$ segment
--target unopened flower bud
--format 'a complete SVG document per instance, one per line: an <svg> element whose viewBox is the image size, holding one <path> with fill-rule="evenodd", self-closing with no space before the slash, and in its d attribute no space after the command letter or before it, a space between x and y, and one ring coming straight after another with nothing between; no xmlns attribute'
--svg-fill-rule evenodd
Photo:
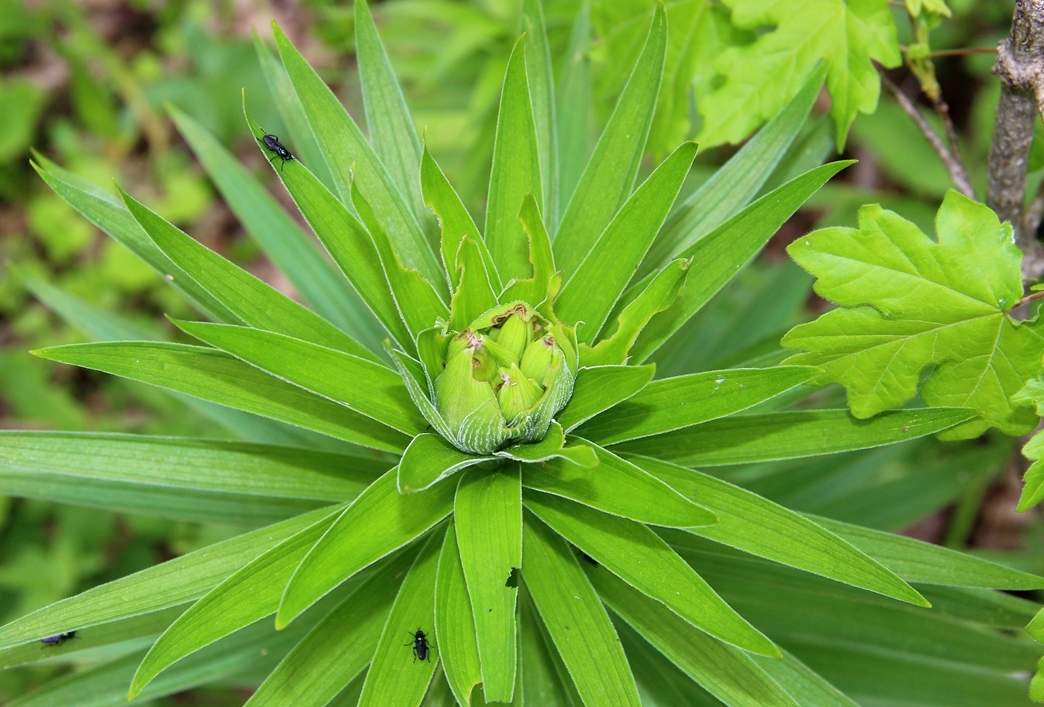
<svg viewBox="0 0 1044 707"><path fill-rule="evenodd" d="M500 424L501 418L495 395L488 381L475 378L476 360L482 361L474 355L477 348L481 348L481 340L466 331L451 342L445 368L434 383L437 405L440 413L451 429L459 429L467 419L484 426L490 423Z"/></svg>
<svg viewBox="0 0 1044 707"><path fill-rule="evenodd" d="M491 336L502 346L514 353L516 361L520 360L527 346L532 342L534 335L534 328L532 323L523 319L521 313L516 312L510 315L503 323L500 328L491 331Z"/></svg>
<svg viewBox="0 0 1044 707"><path fill-rule="evenodd" d="M556 350L555 341L552 336L546 336L538 339L530 344L526 349L522 357L520 367L524 375L543 385L545 376L552 362L553 355Z"/></svg>
<svg viewBox="0 0 1044 707"><path fill-rule="evenodd" d="M497 396L501 410L508 425L512 426L516 418L530 411L539 401L543 392L543 388L525 376L517 365L513 365L508 369L500 369L501 386Z"/></svg>

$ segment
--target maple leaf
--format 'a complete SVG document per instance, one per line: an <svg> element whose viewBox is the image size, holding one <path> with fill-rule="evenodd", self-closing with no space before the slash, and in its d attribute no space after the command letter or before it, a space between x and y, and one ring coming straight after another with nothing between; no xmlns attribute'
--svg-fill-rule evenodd
<svg viewBox="0 0 1044 707"><path fill-rule="evenodd" d="M921 389L922 400L929 405L970 407L979 411L982 417L946 432L947 439L974 437L992 425L1013 436L1030 431L1038 420L1031 410L1009 399L1031 378L1041 373L1044 342L1039 322L1019 322L1007 314L1022 298L1021 253L1014 244L1010 223L1001 224L991 209L950 190L936 215L937 240L932 240L909 221L876 205L863 206L859 213L859 229L835 228L822 229L789 245L788 253L817 279L815 292L842 307L790 331L781 342L786 347L805 350L784 363L819 366L824 370L819 383L837 382L846 387L852 413L861 419L900 405L915 396L922 373L933 366Z"/></svg>
<svg viewBox="0 0 1044 707"><path fill-rule="evenodd" d="M1023 477L1024 488L1018 503L1017 512L1025 512L1044 500L1044 432L1039 432L1030 439L1024 446L1022 452L1024 456L1034 462L1026 471ZM1044 416L1044 380L1036 378L1029 381L1013 398L1014 402L1035 406L1037 416Z"/></svg>
<svg viewBox="0 0 1044 707"><path fill-rule="evenodd" d="M698 108L706 121L697 140L705 147L742 140L764 121L772 117L799 91L821 60L828 66L827 87L832 99L831 111L836 124L839 150L857 112L872 113L876 107L880 91L880 82L872 58L887 67L898 66L901 62L894 18L886 0L723 0L732 10L732 23L739 28L752 30L774 27L749 45L727 49L716 59L715 66L725 80L719 88L706 96Z"/></svg>

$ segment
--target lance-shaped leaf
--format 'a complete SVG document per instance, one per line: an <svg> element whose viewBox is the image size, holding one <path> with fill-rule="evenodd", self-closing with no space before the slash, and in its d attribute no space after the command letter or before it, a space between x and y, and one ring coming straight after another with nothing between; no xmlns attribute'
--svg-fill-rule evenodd
<svg viewBox="0 0 1044 707"><path fill-rule="evenodd" d="M397 479L397 486L400 493L408 494L426 490L439 481L470 466L493 460L496 457L484 457L461 452L441 435L429 433L424 433L416 436L405 450L398 466Z"/></svg>
<svg viewBox="0 0 1044 707"><path fill-rule="evenodd" d="M929 408L886 412L868 420L857 420L846 410L818 410L729 417L663 434L623 443L615 447L616 451L650 456L688 466L718 466L799 458L881 446L937 433L976 417L975 411L959 408Z"/></svg>
<svg viewBox="0 0 1044 707"><path fill-rule="evenodd" d="M470 704L470 696L474 688L482 679L476 635L475 622L459 552L454 524L452 520L447 527L440 556L435 591L435 609L434 622L436 633L440 641L440 656L449 686L458 702L465 705Z"/></svg>
<svg viewBox="0 0 1044 707"><path fill-rule="evenodd" d="M428 424L412 402L400 376L385 366L354 355L277 333L244 327L174 320L175 324L185 332L281 379L346 406L408 435L416 435L425 430Z"/></svg>
<svg viewBox="0 0 1044 707"><path fill-rule="evenodd" d="M896 534L873 529L822 517L808 515L819 526L841 537L909 582L946 586L991 588L1011 590L1026 590L1044 588L1044 577L1014 569L970 554Z"/></svg>
<svg viewBox="0 0 1044 707"><path fill-rule="evenodd" d="M370 236L362 225L334 195L296 159L288 162L281 162L276 172L315 234L371 311L389 333L399 342L411 345L409 334L400 316L387 283L380 256ZM258 136L261 132L261 128L248 117L251 130Z"/></svg>
<svg viewBox="0 0 1044 707"><path fill-rule="evenodd" d="M448 515L453 509L454 484L449 482L438 485L425 494L403 495L396 490L396 470L392 469L375 482L344 511L329 530L302 561L285 589L276 619L277 627L284 627L322 597L356 573L418 537Z"/></svg>
<svg viewBox="0 0 1044 707"><path fill-rule="evenodd" d="M129 689L129 699L133 699L148 683L167 667L188 655L276 611L283 588L302 558L331 525L340 508L331 508L325 517L261 555L224 581L197 602L160 636L140 664Z"/></svg>
<svg viewBox="0 0 1044 707"><path fill-rule="evenodd" d="M569 202L589 159L592 103L591 94L591 60L589 54L591 39L591 25L589 4L583 1L577 10L557 87L557 104L566 108L556 110L557 127L558 177L560 207Z"/></svg>
<svg viewBox="0 0 1044 707"><path fill-rule="evenodd" d="M532 277L517 277L506 289L500 299L504 302L519 300L525 301L537 306L553 295L551 282L556 273L550 239L535 199L531 193L524 197L518 217L528 240L529 253L528 260L532 267Z"/></svg>
<svg viewBox="0 0 1044 707"><path fill-rule="evenodd" d="M212 545L86 591L33 612L0 628L0 648L36 641L42 636L48 636L178 606L201 597L230 575L279 543L313 524L328 514L328 509L320 509Z"/></svg>
<svg viewBox="0 0 1044 707"><path fill-rule="evenodd" d="M413 547L402 550L383 563L306 635L266 678L247 703L251 707L282 707L289 704L298 707L326 707L370 663L399 586L417 554Z"/></svg>
<svg viewBox="0 0 1044 707"><path fill-rule="evenodd" d="M381 707L391 704L404 707L419 707L438 664L440 642L435 630L434 601L437 574L444 529L440 529L428 538L401 585L377 645L358 703L359 707ZM415 662L409 670L403 670L404 651L414 643L409 638L419 631L425 633L429 651L423 662L417 659L421 656L414 655Z"/></svg>
<svg viewBox="0 0 1044 707"><path fill-rule="evenodd" d="M1026 433L1039 421L1033 410L1013 406L1008 398L1040 371L1044 339L1037 324L1017 322L1007 314L1022 298L1021 253L1014 243L1010 223L1001 224L992 210L952 191L945 198L936 217L937 240L932 240L911 222L874 204L860 208L860 229L834 228L821 230L795 241L787 250L795 260L816 277L815 292L842 306L811 323L795 327L782 341L786 347L806 350L786 362L819 366L825 370L819 382L844 384L853 413L861 419L900 405L916 395L924 369L934 366L919 394L928 405L969 407L980 411L983 419L949 432L949 437L975 437L992 425L1011 435Z"/></svg>
<svg viewBox="0 0 1044 707"><path fill-rule="evenodd" d="M871 113L877 108L880 84L873 60L887 67L899 66L902 60L897 43L895 20L889 8L881 3L854 4L836 0L813 0L793 6L778 1L748 0L730 0L731 21L736 27L752 30L769 26L773 30L757 34L754 42L728 48L715 59L714 66L725 78L722 85L701 99L700 111L706 118L699 137L709 143L738 142L747 136L758 123L771 117L794 95L819 62L826 61L828 68L827 85L832 101L831 109L837 129L838 148L843 147L848 129L858 112Z"/></svg>
<svg viewBox="0 0 1044 707"><path fill-rule="evenodd" d="M121 191L124 202L132 215L155 243L196 282L216 298L243 323L249 326L275 331L343 351L373 361L379 360L373 353L319 316L204 246L151 211L125 193Z"/></svg>
<svg viewBox="0 0 1044 707"><path fill-rule="evenodd" d="M352 499L390 466L390 462L296 448L220 441L118 434L2 431L0 435L0 467L35 473L158 486L163 489L182 488L228 493L335 501Z"/></svg>
<svg viewBox="0 0 1044 707"><path fill-rule="evenodd" d="M419 223L423 224L430 216L424 205L419 180L421 153L421 143L393 69L375 25L367 1L355 2L355 28L356 50L363 102L369 135L374 151L401 195L413 209Z"/></svg>
<svg viewBox="0 0 1044 707"><path fill-rule="evenodd" d="M631 350L645 327L657 314L669 309L686 281L691 261L679 259L671 263L654 276L642 292L622 310L616 320L615 327L595 345L580 344L580 365L584 367L624 363L629 359Z"/></svg>
<svg viewBox="0 0 1044 707"><path fill-rule="evenodd" d="M524 581L544 623L585 705L641 706L634 679L608 614L566 543L538 519L526 512L524 524Z"/></svg>
<svg viewBox="0 0 1044 707"><path fill-rule="evenodd" d="M523 0L521 14L521 31L526 37L526 65L531 98L543 193L542 203L553 231L558 219L558 156L554 75L554 71L541 0Z"/></svg>
<svg viewBox="0 0 1044 707"><path fill-rule="evenodd" d="M819 370L811 367L776 367L765 369L734 369L701 373L658 380L646 386L639 392L579 428L577 434L606 445L678 429L734 414L778 395L814 377Z"/></svg>
<svg viewBox="0 0 1044 707"><path fill-rule="evenodd" d="M757 656L753 657L754 661L779 685L800 704L813 704L819 707L858 707L857 703L839 690L819 674L800 661L792 654L784 651L782 659L778 660Z"/></svg>
<svg viewBox="0 0 1044 707"><path fill-rule="evenodd" d="M355 181L386 231L404 265L419 272L430 282L437 285L444 279L437 260L414 214L365 137L338 99L277 26L273 26L279 52L328 164L342 202L351 203L351 186Z"/></svg>
<svg viewBox="0 0 1044 707"><path fill-rule="evenodd" d="M97 370L155 385L230 407L258 414L376 449L398 452L406 447L408 437L366 416L284 382L230 356L212 349L178 344L145 342L116 342L71 345L39 350L33 353L43 358Z"/></svg>
<svg viewBox="0 0 1044 707"><path fill-rule="evenodd" d="M693 528L690 532L762 557L917 605L926 606L928 602L896 574L842 538L800 515L755 494L708 475L654 459L631 457L634 462L667 483L690 499L699 501L718 516L718 523L704 528Z"/></svg>
<svg viewBox="0 0 1044 707"><path fill-rule="evenodd" d="M637 274L642 278L681 254L747 205L760 191L798 136L821 88L826 67L821 67L790 102L703 184L670 214Z"/></svg>
<svg viewBox="0 0 1044 707"><path fill-rule="evenodd" d="M601 567L584 566L584 570L603 601L667 658L708 691L730 707L798 707L797 703L746 653L722 643L682 622L664 605L645 596Z"/></svg>
<svg viewBox="0 0 1044 707"><path fill-rule="evenodd" d="M486 243L504 281L528 277L530 273L528 242L517 217L524 198L528 193L539 199L542 194L538 147L526 69L524 36L516 42L509 58L500 103L488 193L485 230Z"/></svg>
<svg viewBox="0 0 1044 707"><path fill-rule="evenodd" d="M668 213L691 166L698 146L687 141L666 158L624 204L565 283L555 302L555 312L561 320L573 326L583 321L580 339L587 343L592 343L647 252Z"/></svg>
<svg viewBox="0 0 1044 707"><path fill-rule="evenodd" d="M461 241L455 262L458 270L458 285L452 294L451 305L450 330L461 331L480 315L497 305L497 295L488 273L482 251L478 242L469 237L464 237Z"/></svg>
<svg viewBox="0 0 1044 707"><path fill-rule="evenodd" d="M391 354L411 398L425 418L438 434L444 438L451 441L455 440L455 433L449 427L429 397L430 384L426 386L425 375L422 365L404 353L393 349Z"/></svg>
<svg viewBox="0 0 1044 707"><path fill-rule="evenodd" d="M396 252L383 226L355 183L353 181L352 190L353 203L379 253L386 280L396 303L400 315L410 332L414 341L420 332L435 325L437 321L443 321L449 318L449 311L436 288L417 271L405 266ZM435 283L441 288L444 277Z"/></svg>
<svg viewBox="0 0 1044 707"><path fill-rule="evenodd" d="M524 584L520 589L520 625L521 685L523 697L527 694L539 694L547 707L572 707L583 703L564 663L539 615L531 597Z"/></svg>
<svg viewBox="0 0 1044 707"><path fill-rule="evenodd" d="M602 412L610 409L631 397L641 390L648 384L655 372L655 365L640 366L607 365L580 369L575 380L573 393L566 407L555 417L568 432Z"/></svg>
<svg viewBox="0 0 1044 707"><path fill-rule="evenodd" d="M34 169L55 193L87 219L140 258L163 277L174 276L167 280L204 311L221 321L234 322L238 319L210 294L191 279L160 250L137 223L117 197L61 168L56 164L39 155L35 155L40 166L33 164Z"/></svg>
<svg viewBox="0 0 1044 707"><path fill-rule="evenodd" d="M637 590L663 604L692 625L714 637L748 651L778 657L780 653L773 643L732 609L704 580L655 533L643 524L597 511L566 499L528 490L525 495L526 507L556 532Z"/></svg>
<svg viewBox="0 0 1044 707"><path fill-rule="evenodd" d="M515 688L517 665L516 613L517 581L513 584L508 580L522 565L522 503L519 464L511 464L495 471L478 473L469 472L460 480L454 505L454 514L457 543L473 611L485 699L510 703Z"/></svg>
<svg viewBox="0 0 1044 707"><path fill-rule="evenodd" d="M561 459L555 459L543 464L526 465L523 470L522 483L526 487L564 497L606 512L646 523L675 527L689 527L712 524L717 520L712 513L690 501L666 484L633 464L596 445L589 445L596 450L599 464L591 470ZM588 444L585 439L573 438Z"/></svg>
<svg viewBox="0 0 1044 707"><path fill-rule="evenodd" d="M672 306L652 319L642 330L631 353L635 361L644 362L748 263L801 205L836 173L854 162L842 161L817 167L763 196L682 252L679 256L691 259L698 276L687 280ZM643 292L653 275L649 275L629 290L617 305L617 310Z"/></svg>
<svg viewBox="0 0 1044 707"><path fill-rule="evenodd" d="M307 303L317 312L375 350L380 340L379 329L356 295L286 211L244 166L209 132L186 114L174 108L169 111L179 131L205 168L233 212L259 246L285 274Z"/></svg>
<svg viewBox="0 0 1044 707"><path fill-rule="evenodd" d="M658 5L643 49L561 219L554 243L555 263L569 276L574 272L620 207L630 195L643 155L651 126L664 67L667 35L665 8Z"/></svg>
<svg viewBox="0 0 1044 707"><path fill-rule="evenodd" d="M587 468L592 468L598 465L598 458L593 448L580 443L566 446L566 434L559 423L552 421L544 439L535 443L513 445L494 452L495 456L514 460L529 464L546 462L558 458L563 459Z"/></svg>
<svg viewBox="0 0 1044 707"><path fill-rule="evenodd" d="M421 183L425 202L435 213L440 223L441 231L441 250L445 268L452 289L457 288L459 276L457 269L456 256L460 249L460 242L466 236L471 238L479 248L486 266L487 273L496 291L501 289L502 283L496 267L474 221L455 190L449 182L440 168L425 147L421 164Z"/></svg>

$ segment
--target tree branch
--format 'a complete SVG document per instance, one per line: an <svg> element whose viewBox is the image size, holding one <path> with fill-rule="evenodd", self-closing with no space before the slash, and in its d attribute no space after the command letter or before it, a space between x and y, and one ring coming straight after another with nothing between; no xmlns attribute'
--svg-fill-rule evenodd
<svg viewBox="0 0 1044 707"><path fill-rule="evenodd" d="M953 182L960 192L972 199L976 198L965 167L957 155L953 154L946 146L941 139L927 122L914 103L883 73L879 72L882 84L897 100L902 109L913 119L924 136L943 162ZM956 147L956 134L951 137Z"/></svg>
<svg viewBox="0 0 1044 707"><path fill-rule="evenodd" d="M997 62L992 70L1000 78L1002 91L995 119L994 134L989 157L987 203L1001 219L1010 221L1015 231L1016 242L1025 254L1023 265L1023 278L1037 280L1044 271L1044 254L1034 233L1025 228L1022 217L1029 150L1033 138L1035 122L1044 98L1044 0L1017 0L1010 36L999 43Z"/></svg>

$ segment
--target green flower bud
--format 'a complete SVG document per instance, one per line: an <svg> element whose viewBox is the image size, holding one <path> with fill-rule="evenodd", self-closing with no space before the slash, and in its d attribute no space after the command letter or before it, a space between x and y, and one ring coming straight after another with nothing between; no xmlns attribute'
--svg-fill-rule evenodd
<svg viewBox="0 0 1044 707"><path fill-rule="evenodd" d="M434 381L435 406L445 423L441 430L448 440L463 451L476 454L488 454L510 444L538 441L544 437L554 415L565 405L572 393L577 361L570 328L549 321L523 302L517 302L490 309L459 333L444 331L439 336L451 337L445 347L445 361L437 360L427 365L429 371L440 371ZM437 359L442 357L435 346L429 346L424 350Z"/></svg>
<svg viewBox="0 0 1044 707"><path fill-rule="evenodd" d="M501 384L497 397L500 407L508 426L513 426L517 418L533 409L539 401L544 392L543 388L523 374L518 365L512 364L509 369L501 368L500 373Z"/></svg>
<svg viewBox="0 0 1044 707"><path fill-rule="evenodd" d="M532 322L527 319L523 319L523 314L516 311L509 316L498 329L493 329L490 334L501 346L513 352L516 361L520 360L526 348L532 341L534 337L534 327Z"/></svg>

